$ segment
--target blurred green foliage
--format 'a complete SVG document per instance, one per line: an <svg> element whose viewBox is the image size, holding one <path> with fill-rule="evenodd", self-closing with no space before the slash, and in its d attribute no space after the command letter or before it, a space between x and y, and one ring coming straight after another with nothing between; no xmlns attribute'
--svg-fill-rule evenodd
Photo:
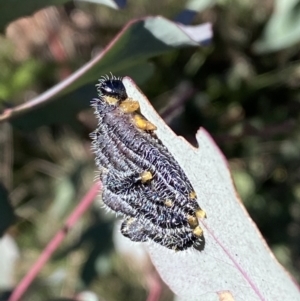
<svg viewBox="0 0 300 301"><path fill-rule="evenodd" d="M240 0L222 0L207 2L206 9L196 14L193 23L212 22L214 30L214 41L205 48L188 48L175 51L150 59L155 68L152 77L140 87L176 133L195 143L195 133L201 125L211 134L228 159L237 189L251 216L281 263L300 281L300 130L299 126L300 110L300 87L299 12L300 1ZM88 134L96 126L91 110L80 112L76 123L61 125L44 126L29 132L14 131L12 144L4 143L0 147L14 153L13 172L13 185L9 187L11 200L20 219L11 231L19 244L23 259L17 271L17 279L26 272L46 244L60 226L62 221L92 184L95 169ZM128 20L156 13L173 19L182 11L177 2L164 0L150 7L143 1L129 2L124 10L116 11L100 6L89 4L80 4L80 8L68 4L57 11L55 20L62 25L55 27L63 54L63 60L53 48L47 49L48 57L43 56L50 38L44 40L45 46L29 43L19 44L14 35L1 36L0 57L0 98L4 99L3 105L15 105L49 88L80 67L96 50L105 46ZM62 296L74 294L79 288L91 287L107 300L145 300L146 293L142 286L146 283L135 278L135 272L130 270L113 251L111 243L112 229L108 227L103 239L98 238L99 231L87 232L97 225L110 224L106 215L95 205L93 212L88 214L78 224L59 251L66 256L59 256L46 267L30 292L29 300L41 300L41 296L53 296L59 291ZM27 45L29 54L21 59L14 56L15 48ZM104 258L110 265L95 269L97 258ZM165 291L164 300L170 300L171 294ZM106 244L107 248L98 247L96 241ZM24 29L24 37L30 37L30 31ZM8 161L3 160L2 167L7 167ZM278 11L283 2L287 7ZM95 267L87 270L87 264L91 264ZM69 31L63 32L68 25ZM53 28L48 24L45 28Z"/></svg>

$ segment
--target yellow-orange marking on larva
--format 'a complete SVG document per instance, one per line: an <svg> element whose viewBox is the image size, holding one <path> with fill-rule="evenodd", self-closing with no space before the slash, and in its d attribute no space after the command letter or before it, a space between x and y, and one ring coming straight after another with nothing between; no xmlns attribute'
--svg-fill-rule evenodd
<svg viewBox="0 0 300 301"><path fill-rule="evenodd" d="M134 218L129 218L126 223L127 227L134 222Z"/></svg>
<svg viewBox="0 0 300 301"><path fill-rule="evenodd" d="M201 237L203 234L203 230L198 226L193 230L193 234L198 237Z"/></svg>
<svg viewBox="0 0 300 301"><path fill-rule="evenodd" d="M187 219L189 224L192 228L196 228L194 227L198 226L198 222L197 218L191 215L188 215Z"/></svg>
<svg viewBox="0 0 300 301"><path fill-rule="evenodd" d="M138 114L137 113L134 117L134 122L137 127L142 130L149 131L153 131L157 129L157 127L151 123L151 122L147 120L142 116Z"/></svg>
<svg viewBox="0 0 300 301"><path fill-rule="evenodd" d="M196 199L197 196L195 191L191 191L193 192L190 192L189 197L191 199Z"/></svg>
<svg viewBox="0 0 300 301"><path fill-rule="evenodd" d="M130 98L127 98L127 99L120 103L119 108L125 113L132 113L138 110L139 110L140 107L138 101L136 101Z"/></svg>
<svg viewBox="0 0 300 301"><path fill-rule="evenodd" d="M103 97L105 101L106 102L111 105L113 105L117 104L119 100L117 98L105 95L104 97L103 95Z"/></svg>
<svg viewBox="0 0 300 301"><path fill-rule="evenodd" d="M234 301L236 300L233 295L230 291L219 291L221 292L217 292L219 299L219 301Z"/></svg>
<svg viewBox="0 0 300 301"><path fill-rule="evenodd" d="M152 173L148 171L144 171L146 172L142 172L140 176L141 178L141 182L144 183L145 183L151 180L153 177Z"/></svg>
<svg viewBox="0 0 300 301"><path fill-rule="evenodd" d="M168 207L172 207L173 205L173 204L172 200L168 199L167 198L164 202L164 205Z"/></svg>
<svg viewBox="0 0 300 301"><path fill-rule="evenodd" d="M196 212L196 217L202 219L202 218L206 218L206 212L204 210L200 209L199 208Z"/></svg>

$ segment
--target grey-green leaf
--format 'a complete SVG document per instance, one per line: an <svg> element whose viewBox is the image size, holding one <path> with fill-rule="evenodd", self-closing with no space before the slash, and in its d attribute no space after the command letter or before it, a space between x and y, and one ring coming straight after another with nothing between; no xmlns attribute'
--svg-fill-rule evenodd
<svg viewBox="0 0 300 301"><path fill-rule="evenodd" d="M234 187L226 159L207 132L201 127L196 136L199 147L195 148L180 137L176 136L157 114L146 98L135 86L131 79L125 78L123 82L129 97L139 101L142 113L150 121L157 126L157 135L179 163L188 176L198 196L199 205L207 212L207 218L199 222L204 231L205 243L204 250L200 252L194 249L176 252L156 244L149 242L147 246L152 260L162 278L170 287L180 300L199 300L204 301L231 300L240 301L249 300L253 301L278 300L300 300L299 290L296 284L288 275L276 260L255 225L250 218L238 197Z"/></svg>
<svg viewBox="0 0 300 301"><path fill-rule="evenodd" d="M89 107L91 99L96 97L94 85L101 76L111 72L116 75L129 75L138 80L145 80L152 74L153 66L148 64L147 60L152 57L180 48L190 46L199 46L204 41L211 39L212 35L211 26L207 24L195 26L185 26L177 24L162 17L150 17L130 22L125 27L107 47L106 49L93 59L64 81L32 100L14 109L7 111L5 115L0 116L0 121L10 119L13 125L23 129L32 129L38 126L51 123L69 122L81 110Z"/></svg>
<svg viewBox="0 0 300 301"><path fill-rule="evenodd" d="M254 44L254 51L258 53L266 53L281 50L296 44L300 41L300 4L299 0L276 0L274 10L272 15L265 28L261 37Z"/></svg>

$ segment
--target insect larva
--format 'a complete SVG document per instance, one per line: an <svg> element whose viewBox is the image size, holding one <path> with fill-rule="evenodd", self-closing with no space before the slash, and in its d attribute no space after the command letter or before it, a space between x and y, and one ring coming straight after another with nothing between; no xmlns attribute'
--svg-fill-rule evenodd
<svg viewBox="0 0 300 301"><path fill-rule="evenodd" d="M197 247L204 241L203 232L199 225L198 218L205 218L205 212L198 206L196 194L185 173L168 150L157 137L155 133L156 127L141 114L138 101L128 97L121 78L111 77L106 76L101 78L97 87L99 98L94 100L93 104L98 120L98 128L91 134L93 150L96 156L96 164L100 171L100 179L103 185L102 197L104 204L117 213L124 217L121 229L122 234L132 240L142 242L150 240L173 250L184 250L190 247Z"/></svg>

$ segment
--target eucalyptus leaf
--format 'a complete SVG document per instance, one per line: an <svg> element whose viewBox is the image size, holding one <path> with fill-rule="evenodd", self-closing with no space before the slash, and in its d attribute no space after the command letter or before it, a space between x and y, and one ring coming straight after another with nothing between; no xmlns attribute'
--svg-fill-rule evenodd
<svg viewBox="0 0 300 301"><path fill-rule="evenodd" d="M180 48L190 46L199 47L201 43L212 38L212 33L210 24L206 24L194 26L183 26L170 21L162 17L149 17L142 19L129 22L110 44L106 48L105 50L65 80L44 93L22 105L11 110L7 110L4 114L0 115L0 122L5 120L10 119L13 125L19 128L30 130L41 125L56 123L67 123L74 118L79 111L90 106L90 102L92 98L96 97L94 85L101 76L111 72L116 75L129 75L140 82L147 79L153 73L153 66L147 63L148 59Z"/></svg>
<svg viewBox="0 0 300 301"><path fill-rule="evenodd" d="M276 51L287 48L294 45L300 41L300 0L276 0L274 9L273 13L264 30L262 35L254 44L254 51L257 53L266 53Z"/></svg>
<svg viewBox="0 0 300 301"><path fill-rule="evenodd" d="M157 135L179 163L189 178L198 196L199 205L207 212L207 219L199 221L204 231L205 243L204 250L200 252L194 249L176 252L154 243L146 243L152 260L162 278L181 300L199 300L203 301L222 300L233 300L237 301L252 300L300 300L299 290L295 283L277 261L263 239L257 228L247 213L235 190L226 159L208 133L201 127L196 136L199 147L194 148L182 138L175 135L154 110L145 96L136 87L133 81L129 78L125 78L123 82L130 97L139 101L142 113L150 121L157 126Z"/></svg>

